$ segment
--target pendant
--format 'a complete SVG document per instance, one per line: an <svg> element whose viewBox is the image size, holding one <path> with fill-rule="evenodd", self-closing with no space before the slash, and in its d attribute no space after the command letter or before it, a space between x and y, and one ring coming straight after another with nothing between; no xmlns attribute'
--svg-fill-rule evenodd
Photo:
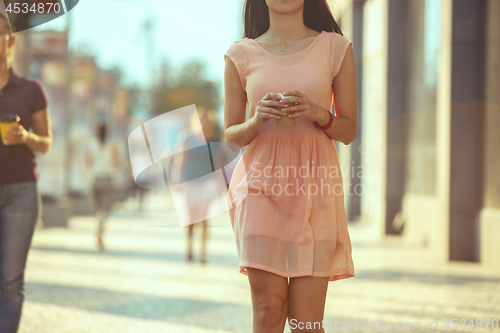
<svg viewBox="0 0 500 333"><path fill-rule="evenodd" d="M284 48L287 46L291 46L295 44L295 41L293 42L289 45L282 46L281 52L284 52Z"/></svg>

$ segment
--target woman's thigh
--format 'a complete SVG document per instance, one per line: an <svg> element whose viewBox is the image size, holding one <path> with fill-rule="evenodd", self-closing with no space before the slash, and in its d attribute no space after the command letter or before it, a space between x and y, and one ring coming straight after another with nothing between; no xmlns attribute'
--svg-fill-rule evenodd
<svg viewBox="0 0 500 333"><path fill-rule="evenodd" d="M299 322L305 323L310 322L312 326L316 322L322 322L323 318L329 279L328 277L321 277L306 276L302 277L290 278L288 300L288 320L291 328L295 327L294 322L297 326Z"/></svg>
<svg viewBox="0 0 500 333"><path fill-rule="evenodd" d="M259 269L251 267L247 267L248 276L252 292L259 293L269 292L281 295L282 296L287 296L288 292L288 279L273 273Z"/></svg>
<svg viewBox="0 0 500 333"><path fill-rule="evenodd" d="M190 219L190 223L197 223L203 221L207 219L209 204L208 202L202 202L198 204L192 204L188 205L188 210Z"/></svg>
<svg viewBox="0 0 500 333"><path fill-rule="evenodd" d="M255 309L260 307L271 306L275 303L283 302L285 304L287 303L288 293L288 278L280 276L273 273L258 269L247 267L248 276L251 289L252 302Z"/></svg>
<svg viewBox="0 0 500 333"><path fill-rule="evenodd" d="M24 270L27 256L36 224L41 212L40 201L40 197L36 182L24 182L14 184L2 185L2 190L0 194L0 279L4 281L10 281L21 276Z"/></svg>
<svg viewBox="0 0 500 333"><path fill-rule="evenodd" d="M112 206L114 197L114 186L113 182L109 179L103 178L105 179L95 179L93 187L93 196L94 200L95 210L109 212Z"/></svg>

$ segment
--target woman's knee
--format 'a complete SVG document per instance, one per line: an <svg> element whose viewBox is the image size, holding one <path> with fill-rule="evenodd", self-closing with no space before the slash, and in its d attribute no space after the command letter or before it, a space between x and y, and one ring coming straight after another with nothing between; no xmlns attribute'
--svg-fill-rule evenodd
<svg viewBox="0 0 500 333"><path fill-rule="evenodd" d="M284 319L286 319L287 305L287 300L282 297L278 295L269 294L258 298L254 302L254 312L255 318L261 327L274 327L284 322Z"/></svg>
<svg viewBox="0 0 500 333"><path fill-rule="evenodd" d="M252 302L254 313L254 323L261 328L272 328L284 325L288 309L288 282L287 278L275 274L264 270L247 267L249 281L251 286Z"/></svg>

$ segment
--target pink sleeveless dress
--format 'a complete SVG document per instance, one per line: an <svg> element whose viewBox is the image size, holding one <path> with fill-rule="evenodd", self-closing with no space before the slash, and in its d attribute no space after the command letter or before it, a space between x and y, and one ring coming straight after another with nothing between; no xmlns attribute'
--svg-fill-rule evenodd
<svg viewBox="0 0 500 333"><path fill-rule="evenodd" d="M230 182L228 198L229 213L236 242L240 273L247 275L247 267L257 268L285 277L313 276L326 277L331 281L353 277L354 273L344 200L343 181L336 147L332 139L305 117L298 117L294 126L277 127L275 118L266 122L247 146L235 168ZM314 103L332 112L333 96L332 81L339 71L350 40L337 33L322 31L306 48L294 54L281 56L271 54L253 39L247 38L234 42L223 56L230 58L237 68L243 88L246 92L251 117L254 113L258 101L269 92L283 92L294 89L304 94Z"/></svg>

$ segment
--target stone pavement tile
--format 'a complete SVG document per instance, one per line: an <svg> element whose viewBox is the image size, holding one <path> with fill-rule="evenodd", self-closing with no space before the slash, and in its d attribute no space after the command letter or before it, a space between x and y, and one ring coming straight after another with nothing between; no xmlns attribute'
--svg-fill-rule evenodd
<svg viewBox="0 0 500 333"><path fill-rule="evenodd" d="M35 234L26 272L26 299L20 333L69 332L251 332L252 314L250 292L247 277L239 273L234 238L227 213L210 219L208 264L204 266L197 262L186 263L186 228L179 227L169 194L151 193L145 213L137 212L135 203L131 201L116 207L106 226L106 252L97 252L94 236L96 225L93 219L81 216L72 218L68 229L39 229ZM433 254L417 245L407 244L395 237L379 240L370 224L361 223L349 225L353 248L353 257L356 277L345 280L330 282L325 313L326 322L339 323L360 320L375 322L422 322L426 332L430 321L440 320L438 332L500 332L500 327L496 330L466 328L455 330L442 327L447 319L476 319L495 318L500 321L500 276L498 272L489 271L474 263L440 263ZM365 325L337 330L353 332L384 331L376 328L368 329ZM198 224L195 228L195 240L199 241L200 229ZM198 256L199 242L195 242L195 255Z"/></svg>
<svg viewBox="0 0 500 333"><path fill-rule="evenodd" d="M136 212L132 204L128 203L116 210L110 218L106 227L106 251L99 253L95 246L94 234L96 227L94 219L86 217L72 217L69 229L40 229L35 235L26 274L26 283L27 294L20 332L251 332L251 310L249 288L246 278L238 272L236 250L230 227L210 227L209 256L209 265L185 262L185 248L186 228L166 223L172 209L160 196L155 196L149 206L149 210L142 214ZM199 227L195 226L195 236L200 237Z"/></svg>
<svg viewBox="0 0 500 333"><path fill-rule="evenodd" d="M392 237L379 241L375 236L374 230L366 226L349 225L353 245L353 257L355 268L355 278L334 282L330 284L325 317L333 321L344 322L363 320L373 322L391 322L394 328L397 322L421 322L424 329L428 331L429 321L434 322L438 320L439 328L431 331L444 332L487 332L500 331L500 325L497 330L491 328L478 330L467 326L471 319L497 319L500 323L500 272L486 270L478 264L461 262L445 263L438 261L433 254L420 246L404 243L400 239ZM461 329L444 328L447 319L451 327L451 319L465 319L467 324ZM360 332L375 331L364 324ZM404 331L417 331L416 328Z"/></svg>
<svg viewBox="0 0 500 333"><path fill-rule="evenodd" d="M24 311L22 316L32 318L30 321L23 319L23 323L20 332L54 333L59 332L90 333L113 332L134 333L138 332L151 333L209 333L222 333L233 332L230 330L224 330L212 329L189 324L189 322L184 323L172 323L159 320L153 320L106 314L97 312L43 304L44 303L29 303L29 306Z"/></svg>

